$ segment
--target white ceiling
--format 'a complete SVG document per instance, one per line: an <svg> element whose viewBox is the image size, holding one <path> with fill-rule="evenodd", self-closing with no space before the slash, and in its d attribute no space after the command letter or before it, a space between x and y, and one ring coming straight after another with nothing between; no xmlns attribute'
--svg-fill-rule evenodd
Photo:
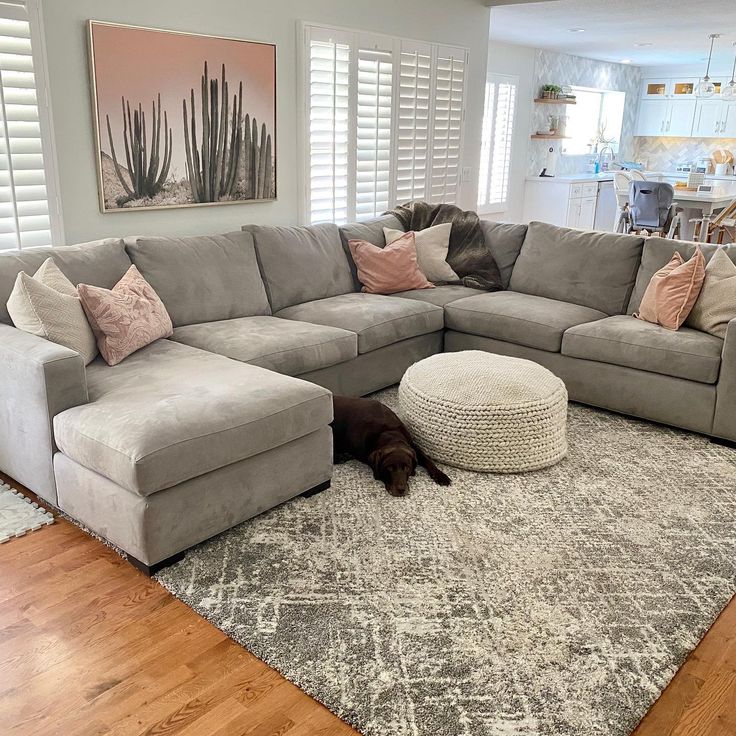
<svg viewBox="0 0 736 736"><path fill-rule="evenodd" d="M730 73L734 56L736 37L736 0L603 0L554 0L492 7L491 11L490 34L492 40L565 52L585 57L617 62L627 58L639 66L702 64L705 68L710 33L723 33L722 37L716 40L714 59L720 74ZM585 32L570 32L570 28L583 28ZM652 46L636 46L647 43Z"/></svg>

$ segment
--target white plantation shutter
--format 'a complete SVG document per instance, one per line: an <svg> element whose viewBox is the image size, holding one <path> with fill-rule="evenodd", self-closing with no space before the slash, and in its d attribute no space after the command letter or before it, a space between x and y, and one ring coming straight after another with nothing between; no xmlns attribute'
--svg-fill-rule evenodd
<svg viewBox="0 0 736 736"><path fill-rule="evenodd" d="M394 205L415 199L455 203L459 186L467 54L465 50L383 36L305 25L309 140L307 156L309 170L306 215L308 222L362 220L378 216Z"/></svg>
<svg viewBox="0 0 736 736"><path fill-rule="evenodd" d="M355 180L355 219L360 220L374 218L389 209L391 175L392 101L393 77L393 50L380 50L377 43L373 49L365 48L361 44L358 49L357 64L356 151Z"/></svg>
<svg viewBox="0 0 736 736"><path fill-rule="evenodd" d="M314 222L324 221L345 222L348 214L348 138L350 45L338 39L316 33L309 41L309 170L310 192L309 221Z"/></svg>
<svg viewBox="0 0 736 736"><path fill-rule="evenodd" d="M0 3L0 249L23 248L53 244L52 225L49 209L46 174L37 90L37 79L34 68L31 31L28 13L24 2Z"/></svg>
<svg viewBox="0 0 736 736"><path fill-rule="evenodd" d="M511 151L518 78L501 75L491 75L487 83L482 135L478 204L479 210L486 212L501 211L505 209L508 198L508 190L511 160Z"/></svg>
<svg viewBox="0 0 736 736"><path fill-rule="evenodd" d="M425 199L427 195L427 175L430 157L430 141L429 137L430 117L432 50L430 44L416 44L404 41L401 45L399 57L400 68L398 79L398 108L396 164L396 201L401 203L416 199Z"/></svg>
<svg viewBox="0 0 736 736"><path fill-rule="evenodd" d="M432 121L433 126L429 201L434 203L455 202L460 181L460 164L463 124L463 111L466 68L466 55L465 50L439 47L434 70L434 101Z"/></svg>

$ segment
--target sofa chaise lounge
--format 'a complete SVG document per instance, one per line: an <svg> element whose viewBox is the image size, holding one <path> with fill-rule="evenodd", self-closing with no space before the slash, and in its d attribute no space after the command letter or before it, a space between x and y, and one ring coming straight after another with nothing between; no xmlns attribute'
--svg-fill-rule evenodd
<svg viewBox="0 0 736 736"><path fill-rule="evenodd" d="M730 324L725 340L687 328L675 332L631 318L651 277L677 250L688 257L695 245L663 239L578 231L539 223L516 225L482 222L487 244L499 264L506 291L489 293L455 285L385 296L361 293L346 241L357 237L384 246L382 227L400 228L398 220L389 216L341 227L329 224L301 228L247 226L240 232L207 237L110 239L78 245L0 253L0 469L120 548L147 573L179 556L185 549L297 495L328 486L332 471L331 392L361 396L398 382L409 364L442 350L480 349L528 358L548 367L567 383L570 399L729 440L736 441L736 320ZM98 358L87 367L77 352L15 329L4 306L19 271L34 272L50 254L70 280L112 288L133 262L157 292L170 314L175 332L111 367ZM707 258L714 247L702 246Z"/></svg>

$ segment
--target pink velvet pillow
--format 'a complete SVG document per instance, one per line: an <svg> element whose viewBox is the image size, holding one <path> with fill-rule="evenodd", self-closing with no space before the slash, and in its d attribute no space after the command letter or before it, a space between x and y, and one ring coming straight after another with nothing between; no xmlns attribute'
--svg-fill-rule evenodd
<svg viewBox="0 0 736 736"><path fill-rule="evenodd" d="M701 291L705 276L705 259L699 247L694 254L686 263L679 253L675 252L668 264L654 274L648 285L641 302L638 313L634 317L657 324L671 330L678 330L690 313Z"/></svg>
<svg viewBox="0 0 736 736"><path fill-rule="evenodd" d="M362 292L378 294L391 294L407 290L435 288L419 269L418 264L414 232L408 232L385 247L380 248L364 240L350 240L348 244L357 268L359 281L363 284Z"/></svg>
<svg viewBox="0 0 736 736"><path fill-rule="evenodd" d="M112 290L84 284L77 286L80 300L96 338L100 353L109 365L115 365L134 352L160 338L171 336L173 332L172 322L164 305L154 290L133 264Z"/></svg>

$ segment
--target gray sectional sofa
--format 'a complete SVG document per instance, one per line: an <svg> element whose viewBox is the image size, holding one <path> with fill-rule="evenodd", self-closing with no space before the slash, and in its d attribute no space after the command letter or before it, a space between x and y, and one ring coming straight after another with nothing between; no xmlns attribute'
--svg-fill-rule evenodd
<svg viewBox="0 0 736 736"><path fill-rule="evenodd" d="M72 246L0 253L0 469L122 549L147 573L181 554L183 550L281 502L329 485L332 467L331 392L360 396L398 382L409 364L442 350L480 349L533 359L562 377L573 400L736 441L736 320L730 324L725 341L684 327L676 333L631 318L651 275L668 261L675 249L688 256L695 246L677 241L577 231L533 222L530 226L482 222L486 240L500 267L506 291L489 293L454 285L387 296L363 294L345 244L356 236L383 246L382 226L400 228L397 219L388 216L366 223L293 228L246 226L242 232L208 237L113 239ZM112 288L133 262L155 289L170 312L175 334L141 350L112 368L99 358L86 367L78 353L13 328L5 304L19 270L33 273L50 254L69 279Z"/></svg>

